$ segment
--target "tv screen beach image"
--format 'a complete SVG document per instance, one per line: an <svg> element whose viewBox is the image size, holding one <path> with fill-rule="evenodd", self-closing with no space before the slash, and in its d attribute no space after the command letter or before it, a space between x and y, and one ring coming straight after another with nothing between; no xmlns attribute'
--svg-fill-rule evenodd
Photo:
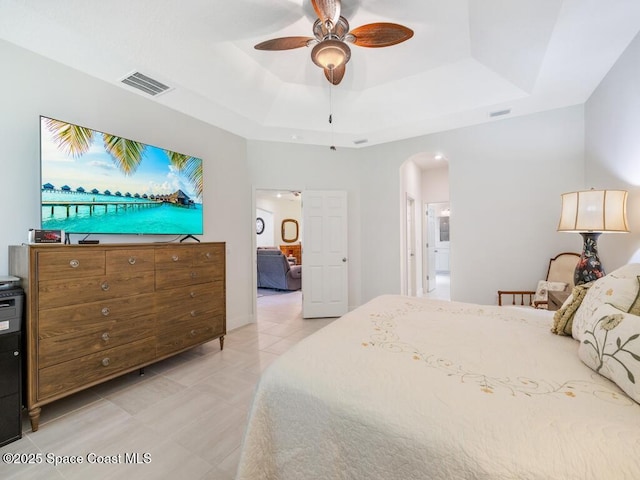
<svg viewBox="0 0 640 480"><path fill-rule="evenodd" d="M203 233L202 191L202 160L198 158L41 116L41 229L59 229L71 233L94 234L167 234L182 235Z"/></svg>

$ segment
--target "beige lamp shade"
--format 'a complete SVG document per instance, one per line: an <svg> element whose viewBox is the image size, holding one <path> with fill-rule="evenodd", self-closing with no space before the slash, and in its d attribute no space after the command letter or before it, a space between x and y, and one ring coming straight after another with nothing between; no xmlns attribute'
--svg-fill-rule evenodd
<svg viewBox="0 0 640 480"><path fill-rule="evenodd" d="M558 231L571 232L629 232L626 209L627 192L620 190L596 190L592 189L587 191L581 191L562 194L562 211Z"/></svg>

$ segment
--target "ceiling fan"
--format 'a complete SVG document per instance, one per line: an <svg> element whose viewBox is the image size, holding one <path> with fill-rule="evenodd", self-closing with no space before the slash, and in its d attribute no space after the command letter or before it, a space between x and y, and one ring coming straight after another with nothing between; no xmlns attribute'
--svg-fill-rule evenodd
<svg viewBox="0 0 640 480"><path fill-rule="evenodd" d="M410 39L414 33L411 29L399 24L381 22L364 25L351 31L347 19L340 15L341 11L341 0L311 0L312 5L318 17L313 26L314 37L295 36L272 39L255 45L254 49L274 51L293 49L303 47L313 47L311 54L312 61L318 66L323 68L327 80L337 86L345 76L346 64L350 59L351 53L348 43L363 47L377 48L395 45Z"/></svg>

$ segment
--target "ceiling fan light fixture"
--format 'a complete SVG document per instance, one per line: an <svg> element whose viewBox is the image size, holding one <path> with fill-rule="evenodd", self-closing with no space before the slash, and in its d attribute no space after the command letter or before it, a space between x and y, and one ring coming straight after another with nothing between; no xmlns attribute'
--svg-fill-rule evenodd
<svg viewBox="0 0 640 480"><path fill-rule="evenodd" d="M311 53L312 61L318 66L324 69L332 70L345 64L349 61L351 53L350 48L342 41L332 39L328 39L322 41L315 45Z"/></svg>

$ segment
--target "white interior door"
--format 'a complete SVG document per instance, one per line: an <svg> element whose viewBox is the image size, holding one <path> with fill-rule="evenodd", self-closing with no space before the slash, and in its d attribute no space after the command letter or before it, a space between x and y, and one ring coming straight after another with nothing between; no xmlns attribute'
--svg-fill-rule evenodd
<svg viewBox="0 0 640 480"><path fill-rule="evenodd" d="M415 232L415 202L413 198L407 195L406 202L406 239L407 241L406 250L407 268L406 266L407 278L407 295L412 296L416 296L416 266L415 241L416 237Z"/></svg>
<svg viewBox="0 0 640 480"><path fill-rule="evenodd" d="M426 221L427 225L426 230L426 236L427 240L426 245L426 266L425 270L427 273L425 281L426 289L427 293L433 291L436 287L436 254L437 250L436 243L436 212L433 204L427 204L426 209Z"/></svg>
<svg viewBox="0 0 640 480"><path fill-rule="evenodd" d="M347 197L345 191L303 191L302 213L304 233L302 272L303 318L336 317L348 312L347 216Z"/></svg>

